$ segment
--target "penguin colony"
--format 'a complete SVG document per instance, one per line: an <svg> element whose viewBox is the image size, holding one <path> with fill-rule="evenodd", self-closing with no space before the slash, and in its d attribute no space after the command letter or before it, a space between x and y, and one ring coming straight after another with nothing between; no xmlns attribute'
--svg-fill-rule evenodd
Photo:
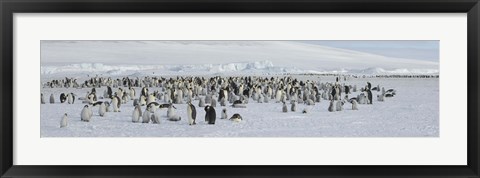
<svg viewBox="0 0 480 178"><path fill-rule="evenodd" d="M289 76L281 77L213 77L209 78L201 77L181 77L171 78L155 77L131 78L127 77L115 79L95 76L80 83L76 79L70 78L49 81L43 84L43 87L54 88L90 88L86 94L60 93L57 101L54 94L50 94L49 103L56 104L59 100L60 104L74 104L76 99L85 104L81 110L80 117L81 121L89 122L98 116L103 117L110 112L122 112L122 107L132 107L123 104L133 100L132 123L150 123L159 124L165 116L167 121L182 122L182 118L177 114L175 105L187 104L187 125L194 125L198 124L196 105L205 111L205 124L214 125L217 118L216 108L218 101L223 109L219 109L220 120L228 118L226 107L241 108L248 108L248 102L252 101L256 103L278 103L282 113L297 112L297 107L300 107L300 113L309 114L314 108L315 104L328 100L329 106L324 109L332 113L346 110L358 110L360 105L373 105L373 93L377 94L377 101L381 102L396 95L396 91L392 89L387 90L379 85L373 87L369 81L365 86L360 88L360 93L355 97L348 97L353 92L357 92L357 86L342 83L337 76L335 82L320 82L308 80L304 81ZM236 122L244 120L238 112L228 119ZM67 127L67 113L61 118L61 127ZM41 93L41 104L45 104L44 93ZM93 110L98 110L98 115L93 116ZM103 89L103 93L96 93L98 89ZM347 108L345 104L351 104Z"/></svg>

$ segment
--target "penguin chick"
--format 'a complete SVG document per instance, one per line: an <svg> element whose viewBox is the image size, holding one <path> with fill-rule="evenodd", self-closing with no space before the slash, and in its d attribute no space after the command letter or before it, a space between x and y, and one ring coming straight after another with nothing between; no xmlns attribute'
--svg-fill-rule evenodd
<svg viewBox="0 0 480 178"><path fill-rule="evenodd" d="M336 110L334 103L334 100L332 100L331 99L330 104L328 108L328 111L331 112L337 111Z"/></svg>
<svg viewBox="0 0 480 178"><path fill-rule="evenodd" d="M62 118L60 124L60 128L67 127L68 125L68 118L67 113L65 113Z"/></svg>
<svg viewBox="0 0 480 178"><path fill-rule="evenodd" d="M287 106L285 102L283 102L282 112L286 113L287 111L288 113L288 109Z"/></svg>
<svg viewBox="0 0 480 178"><path fill-rule="evenodd" d="M225 108L222 110L221 119L227 119L228 118L227 113L227 109Z"/></svg>
<svg viewBox="0 0 480 178"><path fill-rule="evenodd" d="M81 121L88 122L90 121L92 114L90 107L87 105L85 105L81 112Z"/></svg>
<svg viewBox="0 0 480 178"><path fill-rule="evenodd" d="M140 105L136 105L133 111L132 118L132 122L136 123L139 122L140 122L140 118L142 115L142 113Z"/></svg>

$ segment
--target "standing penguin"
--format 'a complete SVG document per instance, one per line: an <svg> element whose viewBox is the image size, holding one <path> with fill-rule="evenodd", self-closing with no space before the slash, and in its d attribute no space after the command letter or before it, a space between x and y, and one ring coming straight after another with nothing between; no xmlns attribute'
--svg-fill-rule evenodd
<svg viewBox="0 0 480 178"><path fill-rule="evenodd" d="M334 100L332 100L331 99L330 104L328 108L328 111L331 112L337 111L336 110L334 103Z"/></svg>
<svg viewBox="0 0 480 178"><path fill-rule="evenodd" d="M68 95L67 93L67 100L68 104L73 104L74 100L73 97L73 93L69 93Z"/></svg>
<svg viewBox="0 0 480 178"><path fill-rule="evenodd" d="M373 104L372 101L373 103L372 98L372 94L371 90L367 90L367 96L368 100L367 104Z"/></svg>
<svg viewBox="0 0 480 178"><path fill-rule="evenodd" d="M120 104L120 99L119 101L118 97L114 96L111 100L112 105L113 109L113 112L120 112L119 108Z"/></svg>
<svg viewBox="0 0 480 178"><path fill-rule="evenodd" d="M206 112L205 119L208 123L209 124L215 124L216 116L216 112L214 108L210 106L206 106L205 109Z"/></svg>
<svg viewBox="0 0 480 178"><path fill-rule="evenodd" d="M212 107L216 107L217 105L217 101L214 99L211 100L211 105Z"/></svg>
<svg viewBox="0 0 480 178"><path fill-rule="evenodd" d="M142 118L142 123L149 123L149 122L151 118L151 113L147 107L146 109L143 113Z"/></svg>
<svg viewBox="0 0 480 178"><path fill-rule="evenodd" d="M170 104L169 108L168 106L167 114L168 120L173 121L180 121L181 119L181 117L177 115L174 108L172 104Z"/></svg>
<svg viewBox="0 0 480 178"><path fill-rule="evenodd" d="M293 101L291 104L291 111L294 112L296 111L296 101Z"/></svg>
<svg viewBox="0 0 480 178"><path fill-rule="evenodd" d="M352 102L352 110L358 110L357 101L356 100L352 100L351 104Z"/></svg>
<svg viewBox="0 0 480 178"><path fill-rule="evenodd" d="M105 103L106 102L102 102L99 107L99 114L102 118L104 116L107 111L107 107Z"/></svg>
<svg viewBox="0 0 480 178"><path fill-rule="evenodd" d="M160 110L157 110L151 114L151 120L153 124L160 124Z"/></svg>
<svg viewBox="0 0 480 178"><path fill-rule="evenodd" d="M142 115L142 113L140 105L136 105L133 111L132 118L132 122L136 123L139 122L140 122L140 118Z"/></svg>
<svg viewBox="0 0 480 178"><path fill-rule="evenodd" d="M54 104L55 103L54 96L52 93L50 96L50 104Z"/></svg>
<svg viewBox="0 0 480 178"><path fill-rule="evenodd" d="M228 118L227 111L225 107L222 111L221 115L221 119L225 119Z"/></svg>
<svg viewBox="0 0 480 178"><path fill-rule="evenodd" d="M60 96L60 102L63 103L65 102L67 98L65 94L63 93L61 93Z"/></svg>
<svg viewBox="0 0 480 178"><path fill-rule="evenodd" d="M90 105L85 105L81 112L81 121L88 122L90 121L92 114L92 112L89 106Z"/></svg>
<svg viewBox="0 0 480 178"><path fill-rule="evenodd" d="M195 125L196 123L195 124L196 116L196 109L194 105L190 102L188 102L187 110L188 120L189 125Z"/></svg>
<svg viewBox="0 0 480 178"><path fill-rule="evenodd" d="M41 104L45 104L45 102L44 97L42 92L41 94Z"/></svg>
<svg viewBox="0 0 480 178"><path fill-rule="evenodd" d="M286 113L287 111L288 113L288 109L287 106L285 102L283 102L282 112Z"/></svg>
<svg viewBox="0 0 480 178"><path fill-rule="evenodd" d="M343 101L339 100L338 102L337 100L336 107L336 111L342 111L343 109Z"/></svg>
<svg viewBox="0 0 480 178"><path fill-rule="evenodd" d="M67 127L68 123L68 120L67 113L65 113L62 118L60 124L60 128Z"/></svg>

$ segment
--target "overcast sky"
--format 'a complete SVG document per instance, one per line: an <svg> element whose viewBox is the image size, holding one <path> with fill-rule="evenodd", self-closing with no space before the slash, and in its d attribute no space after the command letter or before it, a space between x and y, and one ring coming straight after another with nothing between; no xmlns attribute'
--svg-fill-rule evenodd
<svg viewBox="0 0 480 178"><path fill-rule="evenodd" d="M352 50L376 54L391 57L424 60L428 61L439 62L439 40L381 40L383 41L373 40L370 41L366 40L358 40L354 41L344 40L335 40L331 41L323 40L318 40L314 41L302 41L306 43L315 44L332 47Z"/></svg>

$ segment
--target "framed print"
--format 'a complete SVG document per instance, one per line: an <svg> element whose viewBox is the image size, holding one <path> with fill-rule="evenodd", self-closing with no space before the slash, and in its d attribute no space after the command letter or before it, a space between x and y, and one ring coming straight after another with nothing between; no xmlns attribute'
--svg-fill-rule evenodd
<svg viewBox="0 0 480 178"><path fill-rule="evenodd" d="M153 177L172 176L195 177L200 176L245 177L285 176L352 177L370 176L393 177L478 177L478 122L477 118L478 42L478 0L462 1L320 1L179 1L26 1L2 1L2 72L1 171L2 177L67 177L71 176L102 177Z"/></svg>

